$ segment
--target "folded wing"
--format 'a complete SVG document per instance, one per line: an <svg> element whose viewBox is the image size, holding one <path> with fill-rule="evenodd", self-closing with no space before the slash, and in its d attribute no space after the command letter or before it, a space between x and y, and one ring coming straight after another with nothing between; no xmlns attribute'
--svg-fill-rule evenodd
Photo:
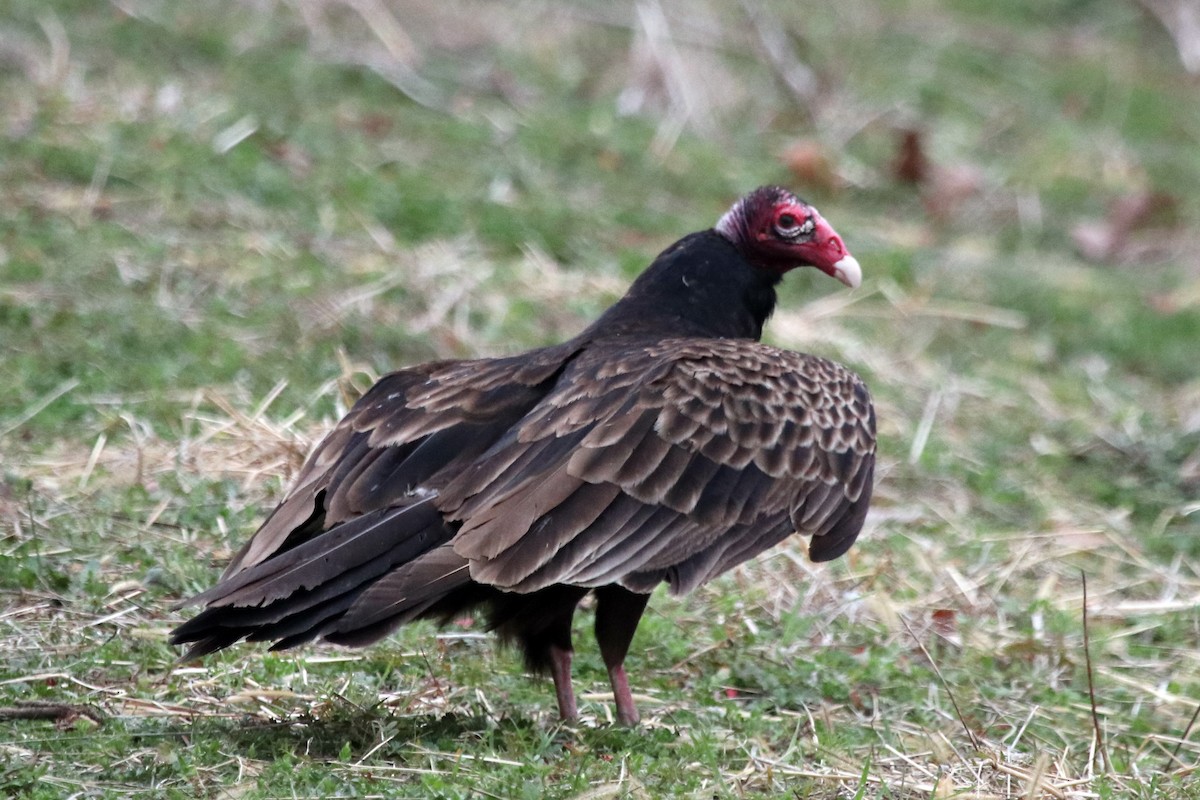
<svg viewBox="0 0 1200 800"><path fill-rule="evenodd" d="M437 503L448 519L462 524L453 541L454 551L469 561L473 580L524 593L557 583L590 586L618 583L645 592L663 578L683 592L797 531L813 537L809 553L819 561L835 558L851 546L862 524L870 494L875 448L874 416L868 393L859 378L832 362L743 340L679 339L613 353L597 347L575 361L553 391L495 445L441 490Z"/></svg>

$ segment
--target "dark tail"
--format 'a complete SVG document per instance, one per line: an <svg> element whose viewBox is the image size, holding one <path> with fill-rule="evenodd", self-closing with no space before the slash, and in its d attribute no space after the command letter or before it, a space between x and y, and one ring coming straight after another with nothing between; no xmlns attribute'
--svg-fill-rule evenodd
<svg viewBox="0 0 1200 800"><path fill-rule="evenodd" d="M409 506L382 510L349 520L302 544L228 578L182 605L205 604L205 610L173 631L171 643L193 643L183 659L188 660L219 650L240 640L273 641L272 649L287 648L322 636L345 643L364 644L386 634L397 625L413 618L445 593L470 581L465 561L456 558L445 544L453 537L431 497Z"/></svg>

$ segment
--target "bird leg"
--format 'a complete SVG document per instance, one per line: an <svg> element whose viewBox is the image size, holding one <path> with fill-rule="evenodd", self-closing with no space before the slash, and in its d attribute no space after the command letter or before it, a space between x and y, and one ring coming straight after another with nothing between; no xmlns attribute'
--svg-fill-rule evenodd
<svg viewBox="0 0 1200 800"><path fill-rule="evenodd" d="M596 590L597 601L595 632L608 672L613 691L618 723L627 726L633 726L639 723L640 716L634 703L623 662L650 595L634 593L615 585L609 585Z"/></svg>
<svg viewBox="0 0 1200 800"><path fill-rule="evenodd" d="M640 715L634 703L623 662L608 667L609 678L613 691L618 723L630 727L637 725L640 721Z"/></svg>
<svg viewBox="0 0 1200 800"><path fill-rule="evenodd" d="M563 721L575 721L578 717L577 707L572 684L571 669L573 651L569 648L564 648L557 645L550 645L549 649L551 672L555 688L560 716Z"/></svg>
<svg viewBox="0 0 1200 800"><path fill-rule="evenodd" d="M565 721L577 720L578 712L571 679L572 651L572 620L577 605L590 590L586 587L557 584L538 591L526 594L497 591L490 599L489 626L500 634L501 638L519 643L524 654L526 666L532 673L549 673L553 680L560 716Z"/></svg>

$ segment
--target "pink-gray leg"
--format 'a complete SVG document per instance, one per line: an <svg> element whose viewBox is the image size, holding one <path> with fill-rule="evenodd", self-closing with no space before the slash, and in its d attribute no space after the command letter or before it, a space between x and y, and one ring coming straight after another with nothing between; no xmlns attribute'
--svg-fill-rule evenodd
<svg viewBox="0 0 1200 800"><path fill-rule="evenodd" d="M560 716L563 721L575 721L578 717L577 705L573 690L571 672L573 651L552 644L549 649L551 661L551 673L554 683Z"/></svg>
<svg viewBox="0 0 1200 800"><path fill-rule="evenodd" d="M633 593L614 584L596 590L597 602L595 632L608 672L613 691L618 723L633 727L640 721L623 664L635 631L649 598L648 594Z"/></svg>
<svg viewBox="0 0 1200 800"><path fill-rule="evenodd" d="M609 676L613 691L618 724L632 727L640 723L640 715L634 703L631 691L623 664L617 664L608 668Z"/></svg>

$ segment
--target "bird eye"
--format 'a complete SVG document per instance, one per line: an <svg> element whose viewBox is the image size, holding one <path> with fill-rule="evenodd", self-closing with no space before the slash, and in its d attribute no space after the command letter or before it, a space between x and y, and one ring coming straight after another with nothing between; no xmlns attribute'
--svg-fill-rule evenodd
<svg viewBox="0 0 1200 800"><path fill-rule="evenodd" d="M810 218L801 222L796 215L786 212L781 214L776 218L775 225L776 233L782 237L787 238L795 238L810 233L813 227Z"/></svg>

